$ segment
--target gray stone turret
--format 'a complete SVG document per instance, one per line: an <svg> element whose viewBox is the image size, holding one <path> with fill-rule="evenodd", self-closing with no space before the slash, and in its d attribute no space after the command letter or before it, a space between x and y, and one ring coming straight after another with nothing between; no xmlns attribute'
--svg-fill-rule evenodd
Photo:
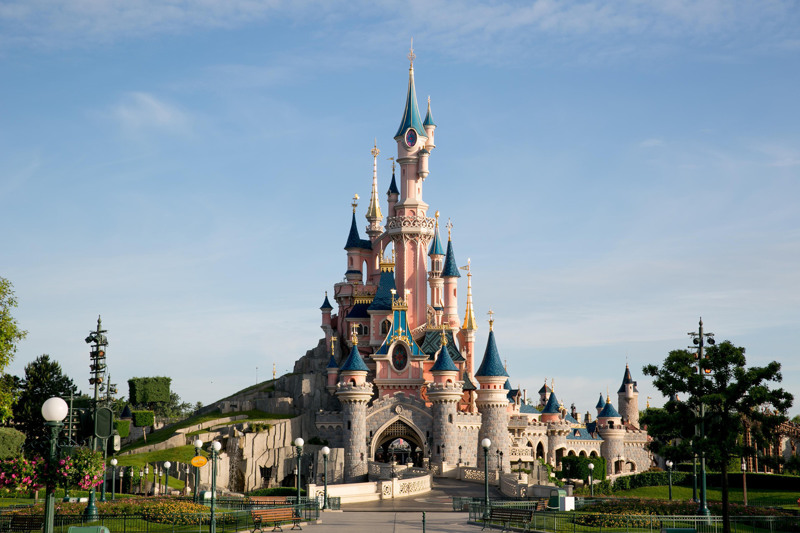
<svg viewBox="0 0 800 533"><path fill-rule="evenodd" d="M431 370L434 377L434 383L429 384L427 392L429 398L432 403L433 423L433 441L434 447L432 456L436 462L454 464L458 462L458 434L456 422L457 412L457 405L463 394L462 383L457 381L459 372L448 352L446 338L443 333L442 339L443 343L436 361Z"/></svg>
<svg viewBox="0 0 800 533"><path fill-rule="evenodd" d="M619 413L624 423L629 424L637 428L639 427L638 393L637 382L632 380L631 373L627 364L621 386L618 391L618 401Z"/></svg>
<svg viewBox="0 0 800 533"><path fill-rule="evenodd" d="M354 334L354 342L349 356L340 369L340 381L337 386L337 394L342 406L342 413L345 456L344 474L345 482L356 482L365 480L368 473L368 461L366 415L367 404L373 395L373 384L365 381L368 370L358 351L356 343L357 339Z"/></svg>
<svg viewBox="0 0 800 533"><path fill-rule="evenodd" d="M490 331L486 349L483 360L475 376L481 387L477 391L477 407L482 416L482 421L477 445L478 449L478 468L484 468L484 452L480 445L485 437L491 440L489 465L496 465L498 452L502 452L502 468L507 471L510 460L510 439L508 429L508 406L509 402L504 384L509 377L502 364L497 350L493 331L491 329L493 321L490 320Z"/></svg>
<svg viewBox="0 0 800 533"><path fill-rule="evenodd" d="M597 423L597 429L601 437L604 439L601 445L601 455L606 458L607 466L607 474L612 475L622 470L622 465L625 461L625 445L624 441L626 432L625 428L622 424L622 418L610 402L610 398L607 398L605 406L598 416Z"/></svg>

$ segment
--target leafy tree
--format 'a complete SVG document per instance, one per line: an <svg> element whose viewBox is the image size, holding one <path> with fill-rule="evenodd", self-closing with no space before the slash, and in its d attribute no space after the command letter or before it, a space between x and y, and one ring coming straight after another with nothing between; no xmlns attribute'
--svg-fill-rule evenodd
<svg viewBox="0 0 800 533"><path fill-rule="evenodd" d="M12 360L17 348L17 343L26 337L27 332L19 328L18 323L11 314L11 310L17 306L17 302L11 282L4 278L0 277L0 378L5 379L5 370ZM11 417L14 398L12 390L2 386L0 390L0 423Z"/></svg>
<svg viewBox="0 0 800 533"><path fill-rule="evenodd" d="M183 402L178 394L174 392L170 392L169 401L165 402L159 402L154 405L154 410L157 417L174 418L186 416L193 412L193 406L187 402Z"/></svg>
<svg viewBox="0 0 800 533"><path fill-rule="evenodd" d="M791 422L795 424L800 425L800 415L795 415L791 420Z"/></svg>
<svg viewBox="0 0 800 533"><path fill-rule="evenodd" d="M48 399L56 396L67 397L71 394L78 395L77 388L71 379L63 373L59 363L51 359L49 355L43 354L25 367L25 376L21 386L20 396L16 405L14 419L17 428L27 435L24 447L27 456L31 457L37 454L44 455L48 446L49 438L41 413L41 406Z"/></svg>
<svg viewBox="0 0 800 533"><path fill-rule="evenodd" d="M767 446L778 425L787 419L785 414L792 405L793 396L780 388L770 390L770 383L782 381L779 362L772 362L763 367L746 368L745 349L726 341L706 349L706 355L699 363L694 354L686 350L672 350L661 366L648 365L643 368L644 375L654 376L653 385L670 399L663 409L649 409L641 423L648 425L648 432L654 439L651 450L674 461L690 458L693 452L704 453L709 467L722 472L723 526L726 533L730 531L727 465L735 459L756 454L755 448L746 445L741 437L748 426L756 445ZM695 428L705 425L704 435L696 434ZM701 405L705 405L705 415L701 417Z"/></svg>

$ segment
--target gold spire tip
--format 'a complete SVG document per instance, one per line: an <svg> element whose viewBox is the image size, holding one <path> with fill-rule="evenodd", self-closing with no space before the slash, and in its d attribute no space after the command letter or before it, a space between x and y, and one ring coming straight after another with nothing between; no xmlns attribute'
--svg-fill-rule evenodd
<svg viewBox="0 0 800 533"><path fill-rule="evenodd" d="M408 58L410 62L410 69L413 69L413 63L416 56L415 57L413 46L413 36L411 39L410 51L407 57L409 57Z"/></svg>
<svg viewBox="0 0 800 533"><path fill-rule="evenodd" d="M359 196L358 194L355 194L353 198L352 206L353 210L353 213L355 213L358 204Z"/></svg>
<svg viewBox="0 0 800 533"><path fill-rule="evenodd" d="M380 151L377 147L377 142L375 137L373 149L372 147L371 152L371 153L375 159L379 155Z"/></svg>
<svg viewBox="0 0 800 533"><path fill-rule="evenodd" d="M448 239L450 242L451 238L451 234L453 225L450 218L448 218L448 222L446 226L448 229Z"/></svg>
<svg viewBox="0 0 800 533"><path fill-rule="evenodd" d="M493 324L494 320L493 315L494 317L494 311L490 309L487 314L489 315L489 323L490 331L493 331Z"/></svg>

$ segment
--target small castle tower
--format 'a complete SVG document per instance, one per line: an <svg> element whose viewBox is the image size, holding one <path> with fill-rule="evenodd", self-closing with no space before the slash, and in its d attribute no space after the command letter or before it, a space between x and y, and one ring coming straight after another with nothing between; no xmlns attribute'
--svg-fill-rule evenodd
<svg viewBox="0 0 800 533"><path fill-rule="evenodd" d="M345 482L355 482L363 480L368 473L366 414L367 404L372 396L373 390L373 384L366 381L368 369L359 353L357 345L357 335L353 332L351 352L339 370L340 380L337 386L337 396L341 402L344 427L344 447L345 451L344 466L344 472Z"/></svg>
<svg viewBox="0 0 800 533"><path fill-rule="evenodd" d="M637 386L637 382L633 381L631 375L628 364L626 367L621 386L618 391L618 400L619 412L624 423L629 424L637 428L639 427L638 391Z"/></svg>
<svg viewBox="0 0 800 533"><path fill-rule="evenodd" d="M599 414L597 420L597 429L601 437L604 439L601 445L601 455L607 459L607 474L610 475L620 472L625 461L624 450L624 438L626 430L622 423L622 418L610 401L610 397L607 397L605 405L603 409Z"/></svg>
<svg viewBox="0 0 800 533"><path fill-rule="evenodd" d="M395 169L396 165L394 157L389 158L392 162L392 177L389 188L387 191L388 213L389 217L395 216L395 206L398 200L399 196L399 190L397 186L395 174Z"/></svg>
<svg viewBox="0 0 800 533"><path fill-rule="evenodd" d="M435 227L434 236L431 243L428 254L431 262L431 268L428 275L430 290L430 303L435 313L435 323L432 325L441 325L444 308L443 298L444 284L444 279L441 277L444 264L445 254L439 234L439 211L435 212Z"/></svg>
<svg viewBox="0 0 800 533"><path fill-rule="evenodd" d="M543 385L538 392L539 396L540 396L539 405L543 406L547 405L549 399L552 392L552 388L547 385L546 377Z"/></svg>
<svg viewBox="0 0 800 533"><path fill-rule="evenodd" d="M323 303L320 308L321 314L321 328L325 335L325 339L326 345L330 340L333 332L332 329L331 313L333 308L328 299L327 291L325 291L325 298Z"/></svg>
<svg viewBox="0 0 800 533"><path fill-rule="evenodd" d="M446 250L445 261L443 266L441 275L444 280L444 313L443 324L447 324L451 328L458 328L458 322L457 279L461 277L456 262L453 249L451 236L452 230L452 224L448 221L448 241Z"/></svg>
<svg viewBox="0 0 800 533"><path fill-rule="evenodd" d="M510 439L508 431L508 399L504 384L509 377L502 364L496 345L493 329L493 319L489 318L490 330L486 348L482 362L475 375L480 387L477 391L477 407L482 416L482 420L477 443L478 467L483 469L484 463L484 452L481 448L481 441L487 437L491 442L491 448L490 453L502 452L503 462L503 469L510 463Z"/></svg>
<svg viewBox="0 0 800 533"><path fill-rule="evenodd" d="M596 413L599 418L600 414L603 410L605 408L606 402L602 394L603 393L600 393L598 402L596 405Z"/></svg>
<svg viewBox="0 0 800 533"><path fill-rule="evenodd" d="M347 252L347 269L345 273L345 277L348 282L365 282L362 278L362 266L364 259L368 257L372 249L371 241L367 240L361 239L357 227L355 215L359 197L357 193L353 198L352 207L353 212L350 231L344 248Z"/></svg>
<svg viewBox="0 0 800 533"><path fill-rule="evenodd" d="M457 380L459 371L448 352L447 345L447 339L444 328L442 328L442 346L435 363L431 369L435 381L428 385L427 392L428 397L432 403L434 448L432 457L442 463L455 464L458 458L457 444L458 440L458 433L455 418L457 414L457 405L462 396L462 383Z"/></svg>

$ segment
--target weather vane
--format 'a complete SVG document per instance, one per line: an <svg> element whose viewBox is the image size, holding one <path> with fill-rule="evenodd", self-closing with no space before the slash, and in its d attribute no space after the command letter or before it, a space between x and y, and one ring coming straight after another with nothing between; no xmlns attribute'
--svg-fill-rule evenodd
<svg viewBox="0 0 800 533"><path fill-rule="evenodd" d="M356 193L353 198L352 206L353 208L353 213L355 213L358 204L357 204L359 197L358 193L357 195Z"/></svg>
<svg viewBox="0 0 800 533"><path fill-rule="evenodd" d="M408 59L410 60L410 65L412 69L413 67L413 63L416 56L415 57L413 46L413 38L412 36L411 41L410 51L408 55Z"/></svg>

